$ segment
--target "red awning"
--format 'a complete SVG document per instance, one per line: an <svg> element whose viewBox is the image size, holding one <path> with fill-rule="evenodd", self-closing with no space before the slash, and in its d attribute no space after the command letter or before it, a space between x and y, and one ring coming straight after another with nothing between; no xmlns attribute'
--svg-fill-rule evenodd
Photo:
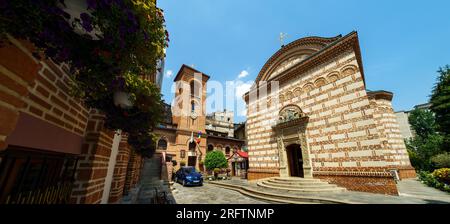
<svg viewBox="0 0 450 224"><path fill-rule="evenodd" d="M240 157L247 158L248 158L248 153L243 151L237 151L237 153Z"/></svg>

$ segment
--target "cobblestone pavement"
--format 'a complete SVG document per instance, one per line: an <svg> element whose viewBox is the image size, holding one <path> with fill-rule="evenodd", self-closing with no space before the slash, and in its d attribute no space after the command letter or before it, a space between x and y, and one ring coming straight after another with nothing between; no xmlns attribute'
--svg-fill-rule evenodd
<svg viewBox="0 0 450 224"><path fill-rule="evenodd" d="M238 192L218 187L214 185L206 183L202 186L183 187L183 186L175 182L174 186L176 190L172 193L175 199L177 204L268 204L265 202L261 201L250 198L243 195Z"/></svg>

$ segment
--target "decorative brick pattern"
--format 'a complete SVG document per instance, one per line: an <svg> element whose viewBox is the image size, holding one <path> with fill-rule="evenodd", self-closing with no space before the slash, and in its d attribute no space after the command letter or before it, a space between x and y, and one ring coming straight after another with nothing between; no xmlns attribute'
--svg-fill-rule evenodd
<svg viewBox="0 0 450 224"><path fill-rule="evenodd" d="M323 51L329 40L324 38L305 38L294 42L276 53L266 64L258 76L258 80L279 81L278 91L269 91L267 96L260 93L257 100L252 99L253 90L244 97L248 105L247 126L249 157L249 178L261 178L272 175L272 172L264 172L264 170L275 170L274 174L279 173L285 175L286 164L280 161L280 156L285 157L284 149L290 144L302 142L301 145L304 162L304 167L311 167L313 176L324 177L344 185L345 180L354 181L354 186L349 185L350 189L380 193L396 194L396 188L390 185L394 180L390 173L391 169L410 166L409 159L392 109L391 98L382 97L373 98L371 93L366 92L358 41L356 33L352 33ZM296 127L283 127L277 126L281 110L287 106L299 107L303 116L307 118L304 122L307 130L292 129ZM280 71L294 56L296 51L300 54L308 49L314 49L314 42L324 45L314 50L319 52L302 62L278 73L273 71ZM376 173L375 177L365 175L361 177L363 172ZM270 101L270 107L261 105ZM376 187L379 185L386 184L386 187ZM275 132L274 126L281 130ZM405 176L411 172L403 172Z"/></svg>
<svg viewBox="0 0 450 224"><path fill-rule="evenodd" d="M353 175L349 176L341 175L329 175L331 176L323 175L314 175L315 179L316 178L322 179L332 184L336 184L337 185L345 188L352 191L358 191L383 194L398 195L398 191L394 179L390 176L383 176L385 175L377 176L359 176Z"/></svg>

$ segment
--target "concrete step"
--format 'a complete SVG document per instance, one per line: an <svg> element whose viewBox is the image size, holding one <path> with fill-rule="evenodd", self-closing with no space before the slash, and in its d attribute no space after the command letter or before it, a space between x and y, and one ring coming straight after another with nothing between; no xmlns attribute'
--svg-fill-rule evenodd
<svg viewBox="0 0 450 224"><path fill-rule="evenodd" d="M211 182L211 184L218 185L221 187L232 190L237 191L244 195L260 200L265 201L280 203L293 204L355 204L354 202L338 200L325 198L321 198L314 195L309 195L306 193L303 195L297 195L289 194L289 192L283 193L276 193L264 190L265 189L259 189L251 187L243 186L238 186L224 183L216 182Z"/></svg>
<svg viewBox="0 0 450 224"><path fill-rule="evenodd" d="M263 183L269 186L281 187L290 188L295 188L314 189L319 189L336 188L337 186L337 185L325 183L304 183L300 184L296 183L283 183L268 181L263 181Z"/></svg>
<svg viewBox="0 0 450 224"><path fill-rule="evenodd" d="M279 190L311 193L316 192L342 192L347 190L345 189L333 184L329 184L328 182L318 179L308 178L286 177L276 177L274 178L270 178L257 182L257 186L270 189Z"/></svg>
<svg viewBox="0 0 450 224"><path fill-rule="evenodd" d="M275 178L270 178L267 180L272 180L277 182L281 182L298 183L323 183L323 181L319 179L308 178L292 177L273 177Z"/></svg>
<svg viewBox="0 0 450 224"><path fill-rule="evenodd" d="M274 179L269 179L265 182L276 184L290 185L295 186L307 186L311 185L324 186L329 185L329 183L322 181L313 181L315 182L307 181L293 181L295 182L282 181Z"/></svg>
<svg viewBox="0 0 450 224"><path fill-rule="evenodd" d="M291 191L309 193L329 192L343 192L347 190L345 188L335 187L318 188L314 188L294 187L285 187L269 185L263 182L259 182L258 181L257 186L270 189L277 190Z"/></svg>

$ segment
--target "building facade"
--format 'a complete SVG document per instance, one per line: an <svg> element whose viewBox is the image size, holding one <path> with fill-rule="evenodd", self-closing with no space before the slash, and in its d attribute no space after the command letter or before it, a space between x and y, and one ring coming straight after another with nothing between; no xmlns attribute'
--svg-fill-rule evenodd
<svg viewBox="0 0 450 224"><path fill-rule="evenodd" d="M117 203L137 184L144 159L133 151L127 143L126 134L109 130L103 127L104 116L95 109L86 107L84 103L72 97L70 93L70 71L68 65L56 64L50 60L38 60L31 55L36 48L27 41L9 38L10 44L1 45L0 54L0 203L13 204L50 204L73 203L93 204L98 203Z"/></svg>
<svg viewBox="0 0 450 224"><path fill-rule="evenodd" d="M411 126L409 122L409 116L412 111L397 111L399 112L395 112L396 117L399 124L401 133L404 139L410 139L414 137L415 136L415 132L413 128ZM426 104L422 104L414 106L414 109L418 109L429 110L429 109L431 106L431 104L429 103L424 103Z"/></svg>
<svg viewBox="0 0 450 224"><path fill-rule="evenodd" d="M205 112L206 108L206 89L209 76L187 65L182 65L174 80L176 84L177 88L173 105L166 105L166 114L164 122L154 131L158 135L157 150L157 154L162 154L174 161L174 170L178 170L182 166L194 166L198 170L205 171L203 163L207 152L214 150L222 151L228 159L232 157L234 153L240 150L245 141L233 138L233 112L218 112L207 117ZM228 160L231 167L232 161Z"/></svg>
<svg viewBox="0 0 450 224"><path fill-rule="evenodd" d="M332 38L310 37L302 38L284 46L271 57L262 68L256 79L255 84L244 97L247 103L247 126L249 161L248 177L250 180L278 176L286 177L291 176L323 179L351 190L391 194L398 194L393 175L403 178L415 177L415 173L408 156L391 103L393 94L386 91L367 92L358 38L356 31L347 35Z"/></svg>

